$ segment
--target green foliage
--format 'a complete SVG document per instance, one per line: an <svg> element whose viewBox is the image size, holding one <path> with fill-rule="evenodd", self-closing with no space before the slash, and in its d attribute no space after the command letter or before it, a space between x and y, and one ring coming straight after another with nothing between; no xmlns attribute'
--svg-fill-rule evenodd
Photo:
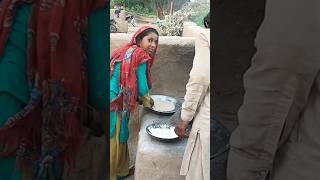
<svg viewBox="0 0 320 180"><path fill-rule="evenodd" d="M181 36L183 28L183 22L189 19L194 22L199 26L203 27L203 19L209 11L210 6L206 3L192 2L188 2L188 0L174 0L174 12L170 17L169 13L168 4L169 0L111 0L116 5L125 6L126 11L139 15L147 17L153 17L157 15L157 8L162 8L162 10L165 15L165 19L157 22L156 24L159 26L161 34L167 36Z"/></svg>
<svg viewBox="0 0 320 180"><path fill-rule="evenodd" d="M137 14L145 16L149 16L156 15L156 14L153 10L143 6L144 5L138 4L133 5L135 6L128 6L127 5L126 10L135 13L133 14Z"/></svg>
<svg viewBox="0 0 320 180"><path fill-rule="evenodd" d="M134 14L137 14L145 16L155 15L156 14L154 10L154 8L150 8L148 4L147 0L133 0L135 1L129 0L125 0L125 7L126 11L128 11Z"/></svg>
<svg viewBox="0 0 320 180"><path fill-rule="evenodd" d="M199 26L204 27L203 21L204 17L206 17L209 11L209 6L203 6L198 8L200 9L196 11L198 11L199 12L197 16L190 16L189 19L190 20L195 23Z"/></svg>
<svg viewBox="0 0 320 180"><path fill-rule="evenodd" d="M140 15L149 17L157 14L158 11L162 11L165 15L169 14L170 8L169 4L170 0L112 0L112 4L120 6L125 6L126 10ZM184 3L190 1L188 0L173 0L174 4L173 9L176 10L180 9Z"/></svg>
<svg viewBox="0 0 320 180"><path fill-rule="evenodd" d="M126 0L112 0L112 1L114 5L123 6L125 5Z"/></svg>
<svg viewBox="0 0 320 180"><path fill-rule="evenodd" d="M186 3L181 9L175 12L171 16L167 15L163 21L158 22L158 25L160 29L161 35L168 36L181 36L183 29L183 22L187 20L188 19L193 19L193 21L197 21L196 23L202 26L203 18L204 17L206 16L209 11L209 6L210 5L201 3L195 2L189 2L191 3Z"/></svg>

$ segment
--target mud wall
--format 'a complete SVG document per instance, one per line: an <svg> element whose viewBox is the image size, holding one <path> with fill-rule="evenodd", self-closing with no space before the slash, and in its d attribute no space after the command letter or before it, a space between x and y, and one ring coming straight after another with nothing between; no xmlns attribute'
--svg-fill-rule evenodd
<svg viewBox="0 0 320 180"><path fill-rule="evenodd" d="M185 86L189 78L189 73L191 69L194 56L194 38L190 37L161 36L160 35L159 42L159 46L151 72L153 81L153 87L151 91L152 94L162 94L182 98L185 93ZM129 42L133 34L116 33L110 34L111 42L110 46L112 52L117 48Z"/></svg>

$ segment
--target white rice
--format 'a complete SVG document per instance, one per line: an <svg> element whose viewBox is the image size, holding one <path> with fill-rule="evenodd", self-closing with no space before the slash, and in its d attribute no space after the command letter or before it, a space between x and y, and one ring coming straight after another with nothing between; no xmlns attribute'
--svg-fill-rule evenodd
<svg viewBox="0 0 320 180"><path fill-rule="evenodd" d="M151 128L149 129L152 135L159 138L167 139L171 139L179 137L175 134L174 129L174 128L172 125L171 127L155 128Z"/></svg>
<svg viewBox="0 0 320 180"><path fill-rule="evenodd" d="M175 105L174 103L169 101L157 100L158 101L154 101L154 106L152 108L156 111L160 112L173 111L175 109Z"/></svg>

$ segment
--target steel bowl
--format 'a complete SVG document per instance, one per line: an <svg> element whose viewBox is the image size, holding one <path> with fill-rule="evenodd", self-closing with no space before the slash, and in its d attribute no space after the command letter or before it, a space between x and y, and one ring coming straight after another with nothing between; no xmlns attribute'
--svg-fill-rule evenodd
<svg viewBox="0 0 320 180"><path fill-rule="evenodd" d="M163 142L171 142L175 141L179 139L178 136L170 138L164 137L159 137L158 135L151 133L153 132L152 129L163 129L168 128L166 129L174 127L174 124L164 123L159 122L157 123L153 123L149 125L146 127L146 131L151 137L152 138L158 141Z"/></svg>
<svg viewBox="0 0 320 180"><path fill-rule="evenodd" d="M171 115L173 114L181 108L181 102L174 98L169 96L161 95L151 95L151 98L155 101L168 101L173 103L175 107L175 109L170 111L158 111L152 108L146 108L149 110L152 112L153 112L160 115Z"/></svg>

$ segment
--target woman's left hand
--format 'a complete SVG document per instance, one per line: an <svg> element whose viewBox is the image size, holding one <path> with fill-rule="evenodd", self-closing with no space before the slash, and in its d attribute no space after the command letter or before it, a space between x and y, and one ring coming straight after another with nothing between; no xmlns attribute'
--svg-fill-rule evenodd
<svg viewBox="0 0 320 180"><path fill-rule="evenodd" d="M154 101L150 96L150 104L152 108L154 105Z"/></svg>

